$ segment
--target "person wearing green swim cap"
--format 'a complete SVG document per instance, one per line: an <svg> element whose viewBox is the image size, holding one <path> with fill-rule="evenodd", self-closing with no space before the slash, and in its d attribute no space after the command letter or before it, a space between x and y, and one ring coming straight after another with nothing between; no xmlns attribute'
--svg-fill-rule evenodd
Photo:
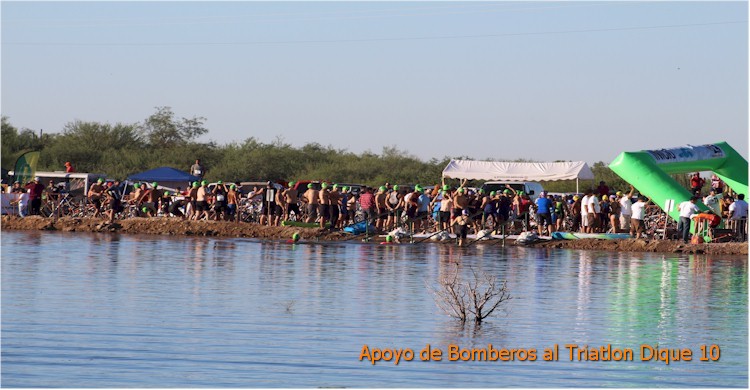
<svg viewBox="0 0 750 390"><path fill-rule="evenodd" d="M341 205L342 194L339 190L338 184L333 184L332 189L329 193L329 200L330 204L329 211L329 218L331 226L330 229L333 230L339 227L338 224L339 224Z"/></svg>
<svg viewBox="0 0 750 390"><path fill-rule="evenodd" d="M290 181L288 185L288 188L294 188L295 183L294 181Z"/></svg>
<svg viewBox="0 0 750 390"><path fill-rule="evenodd" d="M320 218L319 220L321 229L325 228L325 223L330 219L331 215L331 211L330 192L327 188L328 188L328 184L324 181L321 185L321 190L318 191L318 196L319 206L318 210Z"/></svg>
<svg viewBox="0 0 750 390"><path fill-rule="evenodd" d="M462 215L463 210L468 210L469 202L469 197L465 193L465 188L462 186L456 190L456 192L453 197L453 205L454 209L452 211L452 216L454 219Z"/></svg>
<svg viewBox="0 0 750 390"><path fill-rule="evenodd" d="M295 243L300 241L301 237L300 234L295 232L292 236L292 239Z"/></svg>
<svg viewBox="0 0 750 390"><path fill-rule="evenodd" d="M142 211L144 208L148 211L144 211L148 217L153 217L157 215L161 205L163 194L162 196L162 191L158 189L158 182L151 182L151 188L146 188L137 200L142 206Z"/></svg>
<svg viewBox="0 0 750 390"><path fill-rule="evenodd" d="M284 218L285 221L289 221L291 218L292 211L298 219L301 215L298 203L299 203L298 196L298 191L295 187L296 182L291 181L286 189L281 190L281 199L284 201L282 205Z"/></svg>
<svg viewBox="0 0 750 390"><path fill-rule="evenodd" d="M208 196L209 192L207 188L208 180L202 180L195 194L195 212L192 216L194 220L198 220L203 219L208 220L209 218L208 211L210 210L210 206L208 203Z"/></svg>
<svg viewBox="0 0 750 390"><path fill-rule="evenodd" d="M386 192L387 188L386 186L380 186L377 192L374 196L375 216L375 225L378 230L385 230L386 225L388 218L388 211L387 204L386 200L387 196Z"/></svg>
<svg viewBox="0 0 750 390"><path fill-rule="evenodd" d="M316 220L318 212L319 204L320 203L318 190L315 189L312 183L307 184L307 190L302 196L302 201L307 209L307 216L306 223L312 223Z"/></svg>
<svg viewBox="0 0 750 390"><path fill-rule="evenodd" d="M87 196L90 202L94 205L95 209L94 217L96 218L101 216L101 208L104 195L106 189L103 184L105 179L99 178L96 183L93 183L90 187L88 191Z"/></svg>
<svg viewBox="0 0 750 390"><path fill-rule="evenodd" d="M388 213L387 226L387 230L391 230L395 229L398 225L399 219L403 213L404 205L403 195L399 191L399 185L393 185L392 190L388 192L387 196L387 200L386 204Z"/></svg>

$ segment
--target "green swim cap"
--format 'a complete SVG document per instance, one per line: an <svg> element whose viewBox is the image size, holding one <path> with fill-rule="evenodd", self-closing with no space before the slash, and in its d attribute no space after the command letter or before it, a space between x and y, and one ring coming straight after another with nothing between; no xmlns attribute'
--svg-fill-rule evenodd
<svg viewBox="0 0 750 390"><path fill-rule="evenodd" d="M443 185L442 189L445 191L448 191L449 190L449 186L447 185Z"/></svg>
<svg viewBox="0 0 750 390"><path fill-rule="evenodd" d="M386 242L392 242L393 238L393 237L389 235L387 236L386 237Z"/></svg>
<svg viewBox="0 0 750 390"><path fill-rule="evenodd" d="M233 190L236 189L236 185L234 184L233 184L229 187Z"/></svg>
<svg viewBox="0 0 750 390"><path fill-rule="evenodd" d="M199 187L199 183L198 182L194 182L192 186L193 188L197 188Z"/></svg>
<svg viewBox="0 0 750 390"><path fill-rule="evenodd" d="M415 191L420 192L423 190L421 186L420 185L416 185L415 187Z"/></svg>
<svg viewBox="0 0 750 390"><path fill-rule="evenodd" d="M490 194L490 196L495 196L496 194L496 192L495 191L491 191Z"/></svg>
<svg viewBox="0 0 750 390"><path fill-rule="evenodd" d="M334 184L333 187L335 189L339 188L338 187L338 184Z"/></svg>
<svg viewBox="0 0 750 390"><path fill-rule="evenodd" d="M465 188L462 187L458 188L458 192L461 193L465 192L464 191L464 189Z"/></svg>
<svg viewBox="0 0 750 390"><path fill-rule="evenodd" d="M310 182L307 186L308 190L309 189L313 188L313 184L311 183Z"/></svg>
<svg viewBox="0 0 750 390"><path fill-rule="evenodd" d="M400 188L399 187L398 185L393 185L393 190L396 191Z"/></svg>
<svg viewBox="0 0 750 390"><path fill-rule="evenodd" d="M444 190L442 192L443 197L444 195L445 197L448 193L448 191Z"/></svg>
<svg viewBox="0 0 750 390"><path fill-rule="evenodd" d="M480 194L484 194L484 190L483 189L479 189L478 192Z"/></svg>
<svg viewBox="0 0 750 390"><path fill-rule="evenodd" d="M165 196L169 196L170 194L170 192L169 191L165 191L164 194Z"/></svg>
<svg viewBox="0 0 750 390"><path fill-rule="evenodd" d="M100 177L99 179L98 177L98 182L100 183L104 182L104 179Z"/></svg>
<svg viewBox="0 0 750 390"><path fill-rule="evenodd" d="M296 232L292 235L292 239L294 242L298 242L300 240L300 236L298 232L297 234Z"/></svg>
<svg viewBox="0 0 750 390"><path fill-rule="evenodd" d="M518 191L517 194L521 196L525 194L524 193L523 191Z"/></svg>
<svg viewBox="0 0 750 390"><path fill-rule="evenodd" d="M142 212L146 213L147 211L148 213L148 208L144 206L143 208L142 206Z"/></svg>
<svg viewBox="0 0 750 390"><path fill-rule="evenodd" d="M509 194L512 192L508 189L506 189L502 192L505 194Z"/></svg>
<svg viewBox="0 0 750 390"><path fill-rule="evenodd" d="M349 190L349 187L348 186L344 186L342 189L344 192Z"/></svg>
<svg viewBox="0 0 750 390"><path fill-rule="evenodd" d="M218 184L223 184L223 181L222 180L218 180L217 183Z"/></svg>
<svg viewBox="0 0 750 390"><path fill-rule="evenodd" d="M207 185L208 183L208 181L207 180L203 180L201 183L201 185Z"/></svg>
<svg viewBox="0 0 750 390"><path fill-rule="evenodd" d="M379 191L383 191L382 192L386 191L386 187L384 186L380 186L379 189Z"/></svg>
<svg viewBox="0 0 750 390"><path fill-rule="evenodd" d="M157 187L158 185L158 183L156 182L152 182L152 187Z"/></svg>
<svg viewBox="0 0 750 390"><path fill-rule="evenodd" d="M134 186L134 188L140 188L140 184L139 183L135 183Z"/></svg>
<svg viewBox="0 0 750 390"><path fill-rule="evenodd" d="M292 182L289 182L288 186L291 188L294 187L295 182L294 181L290 181Z"/></svg>
<svg viewBox="0 0 750 390"><path fill-rule="evenodd" d="M326 188L328 187L328 184L324 182L321 184L321 188L325 189Z"/></svg>

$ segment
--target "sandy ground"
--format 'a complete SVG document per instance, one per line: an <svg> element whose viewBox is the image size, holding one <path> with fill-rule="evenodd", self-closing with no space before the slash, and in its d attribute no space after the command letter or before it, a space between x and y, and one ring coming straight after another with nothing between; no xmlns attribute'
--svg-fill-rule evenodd
<svg viewBox="0 0 750 390"><path fill-rule="evenodd" d="M3 216L0 227L4 230L43 230L73 232L87 232L166 235L175 236L196 236L241 237L281 240L290 239L293 233L298 232L303 240L322 240L333 241L360 240L365 236L354 236L341 232L331 232L317 228L281 227L262 226L255 224L206 221L184 221L173 218L132 218L109 224L104 219L64 217L55 222L51 219L34 216L23 218L12 216ZM545 241L532 244L537 247L615 251L712 254L731 255L748 255L748 243L722 243L691 245L677 241L632 239L616 240L581 239L577 240ZM500 245L500 239L476 243L484 245ZM506 244L514 245L513 240L508 240ZM453 240L442 244L453 244Z"/></svg>

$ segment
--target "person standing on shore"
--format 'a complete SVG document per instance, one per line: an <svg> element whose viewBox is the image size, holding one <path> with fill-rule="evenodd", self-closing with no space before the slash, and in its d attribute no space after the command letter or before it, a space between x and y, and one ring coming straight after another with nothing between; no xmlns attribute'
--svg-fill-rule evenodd
<svg viewBox="0 0 750 390"><path fill-rule="evenodd" d="M95 209L94 218L101 216L101 207L102 197L104 193L104 185L103 187L104 180L103 178L99 178L96 183L92 184L89 189L87 196L88 196L90 202L94 205Z"/></svg>
<svg viewBox="0 0 750 390"><path fill-rule="evenodd" d="M697 215L700 211L696 205L696 201L700 198L693 196L689 201L685 201L679 204L678 208L679 212L679 220L677 229L680 231L682 239L684 243L688 243L689 239L690 230L691 224L691 219L693 215Z"/></svg>
<svg viewBox="0 0 750 390"><path fill-rule="evenodd" d="M201 164L201 160L200 159L196 159L194 164L191 166L190 170L190 174L194 176L198 177L202 180L204 178L206 171L205 167Z"/></svg>
<svg viewBox="0 0 750 390"><path fill-rule="evenodd" d="M68 173L74 173L75 171L75 170L71 163L68 161L69 162L65 162L65 172Z"/></svg>
<svg viewBox="0 0 750 390"><path fill-rule="evenodd" d="M298 191L294 187L295 183L296 182L292 181L288 183L288 188L283 191L283 194L285 203L284 208L285 220L290 220L290 214L294 211L296 219L299 219L301 215L298 203Z"/></svg>
<svg viewBox="0 0 750 390"><path fill-rule="evenodd" d="M618 191L617 196L620 196L619 202L620 206L620 227L621 231L626 232L630 232L631 219L632 211L632 203L631 199L635 189L631 184L630 188L630 192L626 195Z"/></svg>
<svg viewBox="0 0 750 390"><path fill-rule="evenodd" d="M307 184L307 191L303 194L302 201L306 204L307 212L307 216L306 223L313 223L317 218L319 199L318 194L318 190L315 189L312 183Z"/></svg>
<svg viewBox="0 0 750 390"><path fill-rule="evenodd" d="M591 195L591 189L586 189L580 203L581 207L581 232L586 233L591 233L590 229L589 208L589 199Z"/></svg>
<svg viewBox="0 0 750 390"><path fill-rule="evenodd" d="M737 238L744 242L747 238L747 233L746 229L748 214L748 203L744 200L745 196L744 194L738 194L737 199L728 206L728 213L729 219L733 225L735 225L738 236Z"/></svg>
<svg viewBox="0 0 750 390"><path fill-rule="evenodd" d="M646 208L646 198L641 195L638 199L636 203L632 205L631 209L632 213L631 218L631 224L630 233L632 237L636 238L640 238L645 229L644 221Z"/></svg>
<svg viewBox="0 0 750 390"><path fill-rule="evenodd" d="M45 188L43 184L40 183L40 177L35 177L33 181L28 183L25 187L27 189L30 203L29 206L29 215L40 215L40 211L42 198L43 193Z"/></svg>

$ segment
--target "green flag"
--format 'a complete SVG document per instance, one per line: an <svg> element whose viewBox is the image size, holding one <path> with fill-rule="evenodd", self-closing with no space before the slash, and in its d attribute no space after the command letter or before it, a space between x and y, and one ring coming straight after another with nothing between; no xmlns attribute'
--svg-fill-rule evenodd
<svg viewBox="0 0 750 390"><path fill-rule="evenodd" d="M15 180L20 182L22 184L29 182L35 175L36 170L36 166L40 156L40 151L30 151L32 152L27 152L22 155L17 159L14 172Z"/></svg>

